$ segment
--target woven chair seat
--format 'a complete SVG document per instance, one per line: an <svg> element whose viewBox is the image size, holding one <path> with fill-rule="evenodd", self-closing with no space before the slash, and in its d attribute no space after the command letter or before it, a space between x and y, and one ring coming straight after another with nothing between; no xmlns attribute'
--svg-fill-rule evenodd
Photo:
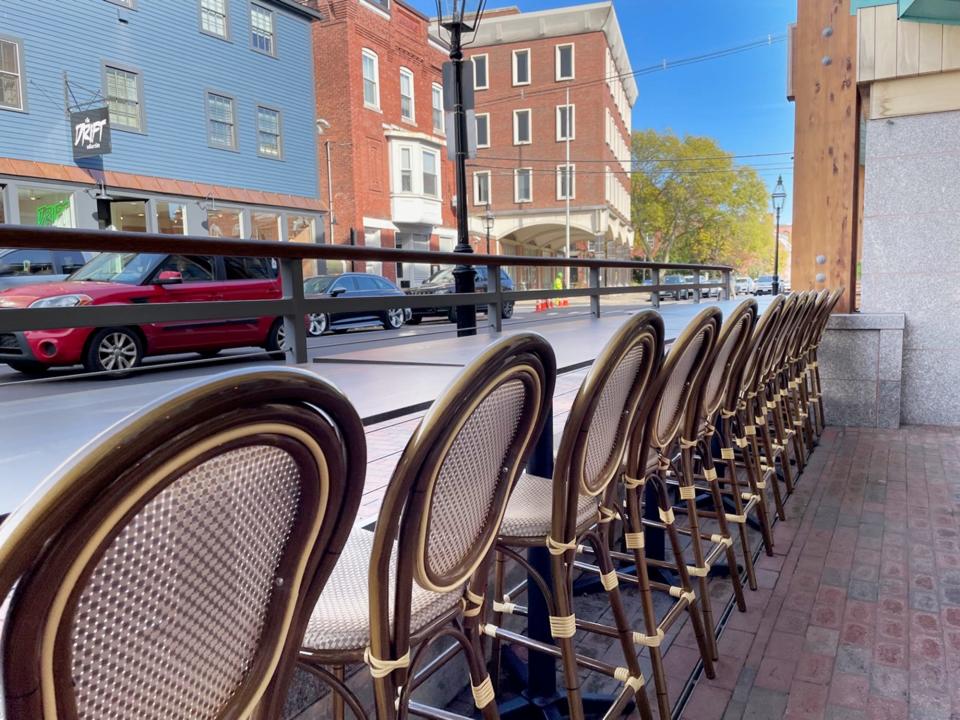
<svg viewBox="0 0 960 720"><path fill-rule="evenodd" d="M310 618L302 646L308 650L361 650L367 647L370 641L369 569L374 537L372 532L358 528L353 530ZM462 597L460 590L448 593L436 593L423 589L414 581L412 593L411 633L415 634L456 606ZM388 585L391 593L389 613L391 624L394 616L394 602L396 550L392 555Z"/></svg>
<svg viewBox="0 0 960 720"><path fill-rule="evenodd" d="M550 532L552 521L552 501L553 479L524 473L517 483L511 495L501 528L501 535L507 537L522 537L527 538L546 537ZM581 494L578 501L577 520L578 528L597 517L597 498Z"/></svg>

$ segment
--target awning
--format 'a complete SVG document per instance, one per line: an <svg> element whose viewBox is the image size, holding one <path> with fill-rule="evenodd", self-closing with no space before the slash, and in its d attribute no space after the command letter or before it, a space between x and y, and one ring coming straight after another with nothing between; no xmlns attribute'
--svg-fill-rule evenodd
<svg viewBox="0 0 960 720"><path fill-rule="evenodd" d="M363 222L364 228L372 228L376 229L398 231L397 226L393 224L390 220L377 218L363 217Z"/></svg>

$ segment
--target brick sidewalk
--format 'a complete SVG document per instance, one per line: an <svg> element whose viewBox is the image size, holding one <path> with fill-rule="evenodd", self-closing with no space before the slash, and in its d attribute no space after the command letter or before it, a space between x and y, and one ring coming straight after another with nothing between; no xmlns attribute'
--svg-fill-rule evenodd
<svg viewBox="0 0 960 720"><path fill-rule="evenodd" d="M960 451L960 431L938 428L912 427L896 431L828 428L787 506L788 520L775 526L776 555L758 561L760 591L747 594L748 613L732 613L719 642L721 658L715 680L700 679L682 717L698 720L717 718L873 718L889 720L960 717L960 544L956 509L960 491L956 475ZM693 656L691 635L682 632L669 653Z"/></svg>

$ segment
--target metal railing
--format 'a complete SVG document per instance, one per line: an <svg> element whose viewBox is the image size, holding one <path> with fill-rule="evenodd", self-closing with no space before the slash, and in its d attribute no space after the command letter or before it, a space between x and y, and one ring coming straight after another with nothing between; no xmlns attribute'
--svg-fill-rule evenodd
<svg viewBox="0 0 960 720"><path fill-rule="evenodd" d="M658 307L660 293L692 293L695 302L699 302L704 292L717 289L722 300L730 297L732 268L720 265L703 265L614 260L551 258L416 251L319 244L285 243L95 230L0 225L0 248L14 248L108 252L170 253L209 256L248 256L277 258L283 294L276 299L89 306L54 308L7 308L0 311L0 333L49 329L122 326L162 322L220 320L275 316L284 318L287 360L298 363L308 362L306 316L313 313L336 313L346 311L384 311L395 308L434 308L439 302L445 307L488 305L488 324L499 333L502 329L502 310L506 303L530 300L589 297L591 315L599 318L601 296L650 293L653 306ZM465 262L488 267L488 290L471 294L416 295L349 298L306 296L304 289L303 260L422 263L433 265L454 265ZM507 291L501 286L500 268L524 266L560 268L575 267L588 269L588 288ZM608 268L650 271L651 284L601 287L600 271ZM692 273L693 283L662 284L663 272ZM722 282L710 282L705 274L720 274Z"/></svg>

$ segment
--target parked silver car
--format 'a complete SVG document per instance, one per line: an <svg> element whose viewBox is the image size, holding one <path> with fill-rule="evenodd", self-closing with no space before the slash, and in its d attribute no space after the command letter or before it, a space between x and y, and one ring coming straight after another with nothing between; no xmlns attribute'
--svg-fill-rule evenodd
<svg viewBox="0 0 960 720"><path fill-rule="evenodd" d="M78 251L21 249L0 248L0 291L19 286L61 281L74 272L82 267L93 257L93 253L86 253Z"/></svg>

